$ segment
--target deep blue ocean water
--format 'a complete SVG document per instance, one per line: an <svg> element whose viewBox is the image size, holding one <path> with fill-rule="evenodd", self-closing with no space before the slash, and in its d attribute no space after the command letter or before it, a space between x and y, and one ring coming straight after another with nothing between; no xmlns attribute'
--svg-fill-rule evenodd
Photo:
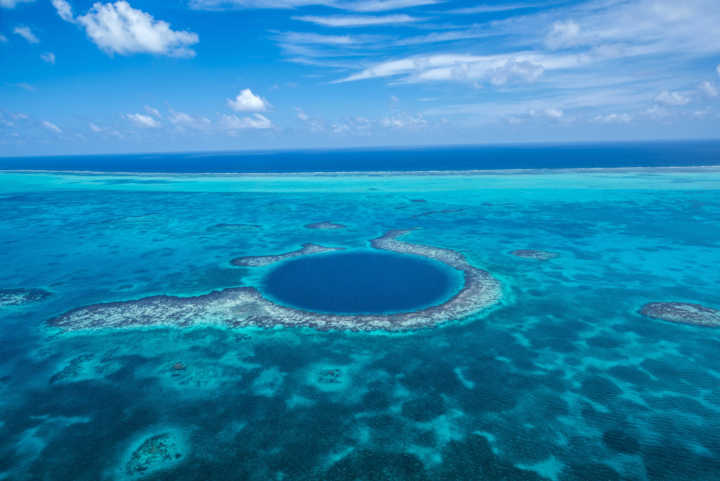
<svg viewBox="0 0 720 481"><path fill-rule="evenodd" d="M52 294L29 305L0 307L0 480L89 481L289 480L718 481L720 468L720 330L648 319L637 312L644 303L658 301L694 302L720 310L720 169L650 169L633 171L502 173L475 175L206 176L200 175L75 175L63 173L0 173L0 289L43 289ZM406 241L456 250L500 281L504 295L497 308L431 329L395 335L280 328L194 327L63 332L48 326L47 320L78 307L157 295L198 296L227 287L260 286L272 267L234 267L231 258L292 252L308 242L355 251L369 250L369 242L391 229L413 229ZM670 152L679 163L717 164L715 156L703 157L690 149ZM543 249L559 254L546 262L512 256L514 249ZM344 224L347 229L307 229L307 224L326 221ZM103 159L85 158L92 171L108 168ZM527 158L522 162L548 166L547 160ZM368 153L363 165L383 164ZM117 170L140 170L118 163Z"/></svg>
<svg viewBox="0 0 720 481"><path fill-rule="evenodd" d="M378 252L348 252L313 256L287 261L268 273L262 284L265 293L282 304L311 311L347 314L404 312L416 310L443 302L459 289L460 279L456 279L452 271L437 262L424 260L417 256L401 255Z"/></svg>
<svg viewBox="0 0 720 481"><path fill-rule="evenodd" d="M549 145L542 144L372 149L279 151L207 152L156 154L61 156L0 158L0 169L55 170L81 170L119 172L310 172L473 170L570 168L590 168L717 165L720 160L720 141L676 141L665 142L589 143Z"/></svg>

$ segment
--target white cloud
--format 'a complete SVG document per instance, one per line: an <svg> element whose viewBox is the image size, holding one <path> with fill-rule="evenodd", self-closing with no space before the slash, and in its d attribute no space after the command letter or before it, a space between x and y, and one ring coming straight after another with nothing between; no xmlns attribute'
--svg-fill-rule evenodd
<svg viewBox="0 0 720 481"><path fill-rule="evenodd" d="M554 49L569 47L574 45L580 40L580 26L572 20L562 22L554 22L549 33L547 35L545 39L545 43L549 48Z"/></svg>
<svg viewBox="0 0 720 481"><path fill-rule="evenodd" d="M196 9L219 10L236 8L241 9L292 9L300 7L316 5L358 12L370 12L387 11L439 3L443 0L191 0L190 5Z"/></svg>
<svg viewBox="0 0 720 481"><path fill-rule="evenodd" d="M160 124L157 120L150 116L138 113L133 114L126 114L125 117L134 123L138 126L148 128L155 128L160 126Z"/></svg>
<svg viewBox="0 0 720 481"><path fill-rule="evenodd" d="M613 113L608 114L596 116L593 120L596 122L610 124L616 123L619 124L629 124L632 120L632 116L626 113L619 114Z"/></svg>
<svg viewBox="0 0 720 481"><path fill-rule="evenodd" d="M33 0L0 0L0 7L4 8L8 8L10 9L21 3L35 1Z"/></svg>
<svg viewBox="0 0 720 481"><path fill-rule="evenodd" d="M41 59L46 62L51 64L55 64L56 57L55 57L54 53L50 52L45 53L41 54Z"/></svg>
<svg viewBox="0 0 720 481"><path fill-rule="evenodd" d="M205 129L211 125L211 121L205 117L195 117L183 112L172 111L168 118L168 119L172 124L181 129L186 128L201 130Z"/></svg>
<svg viewBox="0 0 720 481"><path fill-rule="evenodd" d="M91 130L96 133L102 132L104 129L100 127L94 123L90 122L89 125L90 130Z"/></svg>
<svg viewBox="0 0 720 481"><path fill-rule="evenodd" d="M192 32L172 30L167 22L154 19L152 15L137 9L132 8L127 1L121 0L114 3L95 3L88 13L78 17L74 20L84 27L88 35L96 45L109 54L127 55L137 53L147 53L180 57L191 57L195 55L195 51L188 47L198 43L198 35ZM60 9L59 14L63 16Z"/></svg>
<svg viewBox="0 0 720 481"><path fill-rule="evenodd" d="M162 117L161 113L157 109L147 105L143 107L144 108L146 112L158 118L160 118Z"/></svg>
<svg viewBox="0 0 720 481"><path fill-rule="evenodd" d="M708 81L703 81L700 85L700 89L703 93L709 97L717 97L719 93L717 88L716 85Z"/></svg>
<svg viewBox="0 0 720 481"><path fill-rule="evenodd" d="M13 32L18 35L22 37L30 43L39 43L39 39L36 36L28 26L18 26L14 28Z"/></svg>
<svg viewBox="0 0 720 481"><path fill-rule="evenodd" d="M311 119L310 118L302 109L298 108L296 108L297 116L298 119L302 121L308 121Z"/></svg>
<svg viewBox="0 0 720 481"><path fill-rule="evenodd" d="M384 25L401 24L415 22L421 19L404 14L395 14L397 15L374 16L346 15L322 16L305 16L293 17L293 19L325 26L334 27L352 27L367 26Z"/></svg>
<svg viewBox="0 0 720 481"><path fill-rule="evenodd" d="M382 119L380 123L383 127L396 129L405 128L415 128L427 125L426 119L420 114L414 115L416 116L405 114L395 114Z"/></svg>
<svg viewBox="0 0 720 481"><path fill-rule="evenodd" d="M251 89L247 88L241 91L236 97L235 99L227 99L227 102L230 108L236 111L243 112L257 112L266 111L268 107L267 101L260 97L252 93Z"/></svg>
<svg viewBox="0 0 720 481"><path fill-rule="evenodd" d="M50 130L56 133L62 133L62 130L55 124L51 122L47 121L43 120L45 121L42 121L42 125L49 130Z"/></svg>
<svg viewBox="0 0 720 481"><path fill-rule="evenodd" d="M564 117L564 113L563 110L556 108L549 108L544 110L543 114L548 118L558 120Z"/></svg>
<svg viewBox="0 0 720 481"><path fill-rule="evenodd" d="M479 5L473 7L453 9L446 12L448 13L457 14L468 14L489 13L504 12L516 10L532 8L544 5L540 3L529 4L512 4L490 5L489 4Z"/></svg>
<svg viewBox="0 0 720 481"><path fill-rule="evenodd" d="M720 76L720 63L716 68L716 73L717 71L718 76Z"/></svg>
<svg viewBox="0 0 720 481"><path fill-rule="evenodd" d="M230 130L255 129L268 129L273 127L272 122L262 114L256 113L251 117L239 117L236 115L223 115L221 118L221 124L225 129Z"/></svg>
<svg viewBox="0 0 720 481"><path fill-rule="evenodd" d="M514 54L505 54L482 56L459 54L442 54L418 56L384 62L377 64L336 82L355 81L365 79L398 76L404 76L404 80L410 82L455 81L486 81L499 85L513 81L533 82L546 70L563 69L578 66L585 61L584 57L573 55L554 55L550 56L539 53L527 52L519 52Z"/></svg>
<svg viewBox="0 0 720 481"><path fill-rule="evenodd" d="M672 91L664 90L654 98L657 102L665 105L674 106L679 106L688 104L690 101L689 97L677 91Z"/></svg>
<svg viewBox="0 0 720 481"><path fill-rule="evenodd" d="M65 0L52 0L52 4L56 9L59 16L64 20L70 22L74 21L71 5Z"/></svg>

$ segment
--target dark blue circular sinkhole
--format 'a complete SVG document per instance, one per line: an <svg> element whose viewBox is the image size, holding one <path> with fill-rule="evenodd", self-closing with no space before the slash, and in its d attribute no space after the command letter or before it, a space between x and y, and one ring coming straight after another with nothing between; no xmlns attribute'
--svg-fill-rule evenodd
<svg viewBox="0 0 720 481"><path fill-rule="evenodd" d="M269 272L264 279L262 289L264 294L278 303L309 311L342 314L373 314L414 311L446 301L457 291L462 280L461 273L439 262L418 256L369 251L357 251L314 255L286 261Z"/></svg>

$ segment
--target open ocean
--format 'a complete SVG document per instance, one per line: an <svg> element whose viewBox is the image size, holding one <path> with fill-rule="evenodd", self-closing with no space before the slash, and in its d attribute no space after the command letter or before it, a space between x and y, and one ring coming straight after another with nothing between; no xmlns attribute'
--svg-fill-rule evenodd
<svg viewBox="0 0 720 481"><path fill-rule="evenodd" d="M720 141L638 142L590 144L586 143L551 145L540 144L421 148L274 151L212 152L106 155L27 157L0 157L0 169L65 170L117 172L171 172L180 173L221 172L333 172L401 171L530 169L689 166L717 165L720 161Z"/></svg>
<svg viewBox="0 0 720 481"><path fill-rule="evenodd" d="M720 168L698 166L720 165L720 142L708 142L249 153L0 158L0 238L0 480L87 481L363 480L488 481L718 481L720 470ZM388 314L418 310L442 321L409 330L378 320L376 329L321 328L322 312ZM468 272L486 272L499 294L470 314L458 317L441 310L468 280ZM649 316L643 305L672 302L703 306L706 326ZM204 175L199 172L256 172L242 175ZM553 169L512 173L497 169ZM335 170L361 173L315 175ZM444 170L485 172L417 173ZM388 244L397 252L378 252Z"/></svg>

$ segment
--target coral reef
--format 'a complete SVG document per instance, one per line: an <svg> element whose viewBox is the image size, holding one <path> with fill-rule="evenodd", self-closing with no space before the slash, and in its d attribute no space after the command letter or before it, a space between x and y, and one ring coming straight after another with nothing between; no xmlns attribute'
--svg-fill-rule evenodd
<svg viewBox="0 0 720 481"><path fill-rule="evenodd" d="M559 255L556 253L546 251L529 249L520 249L518 250L513 250L510 254L514 256L528 259L543 260L548 260L556 257Z"/></svg>
<svg viewBox="0 0 720 481"><path fill-rule="evenodd" d="M720 327L720 311L697 304L677 302L654 302L646 304L641 308L640 313L647 317L665 320L672 322L708 327Z"/></svg>
<svg viewBox="0 0 720 481"><path fill-rule="evenodd" d="M462 319L498 302L501 296L500 283L488 273L469 264L463 255L452 250L410 243L399 240L409 230L394 230L370 242L373 248L404 254L416 255L434 259L462 272L464 276L464 286L445 303L413 312L370 315L338 315L309 312L278 305L264 298L257 289L250 287L229 288L194 297L155 296L137 300L90 305L72 310L49 321L51 325L67 330L164 326L190 327L196 325L225 325L231 327L255 326L266 327L281 325L292 327L309 327L324 330L381 331L403 331L434 326L449 320ZM236 265L261 266L298 256L338 249L306 244L303 249L276 256L244 257L231 261Z"/></svg>
<svg viewBox="0 0 720 481"><path fill-rule="evenodd" d="M313 223L305 225L304 227L310 229L330 230L339 229L343 229L347 227L342 224L333 223L328 221L323 222Z"/></svg>
<svg viewBox="0 0 720 481"><path fill-rule="evenodd" d="M153 435L147 438L133 451L125 465L125 470L128 476L141 477L162 469L166 469L173 466L179 462L185 455L182 442L177 436L170 432Z"/></svg>
<svg viewBox="0 0 720 481"><path fill-rule="evenodd" d="M264 266L292 258L306 255L343 250L342 248L327 247L310 243L302 244L302 248L297 250L277 255L255 256L246 256L233 259L230 263L236 266L248 266L255 267Z"/></svg>
<svg viewBox="0 0 720 481"><path fill-rule="evenodd" d="M19 306L41 301L45 299L51 295L51 293L42 289L32 288L16 288L14 289L0 289L0 307L7 306Z"/></svg>

